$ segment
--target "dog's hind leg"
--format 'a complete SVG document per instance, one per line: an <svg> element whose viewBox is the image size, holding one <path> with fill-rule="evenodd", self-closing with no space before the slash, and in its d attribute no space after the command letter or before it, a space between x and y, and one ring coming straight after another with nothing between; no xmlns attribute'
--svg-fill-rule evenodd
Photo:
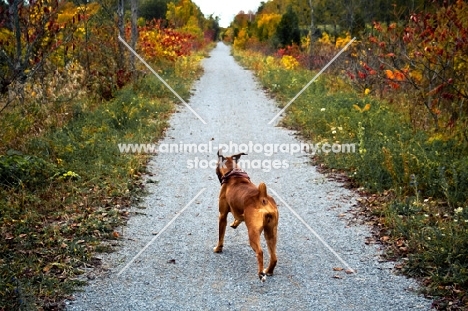
<svg viewBox="0 0 468 311"><path fill-rule="evenodd" d="M222 252L224 239L227 223L227 218L229 210L227 203L221 203L225 201L224 200L220 200L219 207L219 238L217 246L212 250L216 253L220 253Z"/></svg>
<svg viewBox="0 0 468 311"><path fill-rule="evenodd" d="M257 222L252 222L248 224L247 224L249 240L251 246L255 253L257 258L258 268L258 275L260 279L262 282L266 280L266 275L264 271L263 270L263 251L261 247L260 241L260 237L262 230L262 224Z"/></svg>
<svg viewBox="0 0 468 311"><path fill-rule="evenodd" d="M270 262L268 267L264 272L269 276L273 275L273 271L277 263L276 249L277 237L277 225L275 224L271 224L264 227L264 234L265 238L269 251L270 258Z"/></svg>

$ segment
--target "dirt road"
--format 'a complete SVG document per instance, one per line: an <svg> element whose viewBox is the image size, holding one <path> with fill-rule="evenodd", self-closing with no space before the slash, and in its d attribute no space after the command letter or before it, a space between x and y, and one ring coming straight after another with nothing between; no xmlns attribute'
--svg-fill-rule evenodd
<svg viewBox="0 0 468 311"><path fill-rule="evenodd" d="M280 109L266 96L255 81L252 73L240 67L230 55L229 47L220 43L204 62L205 74L197 83L190 104L203 120L205 124L182 104L171 119L171 126L149 168L153 175L146 178L156 182L147 184L150 193L142 204L147 209L134 209L138 214L132 217L125 229L121 245L115 253L106 256L103 260L109 271L98 276L68 304L68 310L429 310L431 302L414 293L418 285L404 277L393 275L391 263L379 263L378 245L365 245L365 238L371 235L368 228L363 225L349 225L343 215L354 208L356 195L318 173L310 164L308 154L290 151L301 143L292 132L268 123ZM243 158L251 167L245 167L255 185L263 180L278 204L280 213L278 251L278 264L273 277L269 277L264 284L260 283L256 274L256 258L248 243L245 224L234 230L228 227L223 254L214 254L212 250L217 240L217 198L220 186L212 165L216 158L216 149L221 143L230 147L251 148ZM162 152L170 144L198 148L198 153ZM349 268L357 271L351 275L344 272Z"/></svg>

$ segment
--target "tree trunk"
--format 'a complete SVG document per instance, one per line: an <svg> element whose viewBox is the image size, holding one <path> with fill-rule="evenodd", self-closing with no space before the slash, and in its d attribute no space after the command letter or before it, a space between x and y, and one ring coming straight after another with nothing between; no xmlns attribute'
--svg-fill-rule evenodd
<svg viewBox="0 0 468 311"><path fill-rule="evenodd" d="M12 17L12 24L11 26L14 32L16 44L16 54L13 60L13 68L12 68L15 73L14 80L18 75L22 74L23 61L22 60L22 50L21 33L21 29L19 17L19 6L22 0L14 0L12 4L9 8L9 12Z"/></svg>
<svg viewBox="0 0 468 311"><path fill-rule="evenodd" d="M117 12L118 22L117 20L118 25L119 35L124 39L125 39L124 18L124 0L118 0L118 5ZM119 41L118 42L118 55L116 60L117 64L118 70L124 70L125 58L124 48L123 44Z"/></svg>
<svg viewBox="0 0 468 311"><path fill-rule="evenodd" d="M138 18L138 0L131 0L131 46L133 50L136 50L136 45L138 37L138 30L137 26ZM136 70L135 57L133 53L131 53L130 56L130 64L133 77L134 81L136 78Z"/></svg>
<svg viewBox="0 0 468 311"><path fill-rule="evenodd" d="M312 69L313 57L313 45L315 29L314 16L314 12L312 0L309 0L310 12L310 35L309 51L309 63L308 65L309 69Z"/></svg>
<svg viewBox="0 0 468 311"><path fill-rule="evenodd" d="M312 5L312 0L309 0L310 12L311 10L310 17L311 20L310 25L310 30L311 44L312 42L314 33L315 33L314 13L313 4Z"/></svg>

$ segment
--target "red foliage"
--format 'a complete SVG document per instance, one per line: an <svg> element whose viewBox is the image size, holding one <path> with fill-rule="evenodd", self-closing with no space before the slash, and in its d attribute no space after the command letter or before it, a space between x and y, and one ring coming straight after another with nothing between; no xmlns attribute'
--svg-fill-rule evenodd
<svg viewBox="0 0 468 311"><path fill-rule="evenodd" d="M404 25L393 23L387 26L374 21L372 34L362 41L351 57L351 72L349 65L345 72L352 82L361 91L369 87L382 97L391 97L392 92L404 93L411 98L411 102L415 107L425 107L437 129L442 122L455 122L460 120L452 116L468 115L467 94L468 84L468 21L466 17L468 10L468 4L464 1L459 1L451 5L447 4L434 13L413 13Z"/></svg>

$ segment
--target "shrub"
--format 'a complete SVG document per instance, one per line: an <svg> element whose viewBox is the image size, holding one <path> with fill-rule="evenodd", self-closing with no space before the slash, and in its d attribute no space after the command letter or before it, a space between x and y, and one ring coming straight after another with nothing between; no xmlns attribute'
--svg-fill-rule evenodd
<svg viewBox="0 0 468 311"><path fill-rule="evenodd" d="M0 155L0 186L7 187L27 187L34 190L36 187L40 187L49 182L50 184L52 178L58 173L57 167L53 164L41 158L34 156L10 153L9 155Z"/></svg>

